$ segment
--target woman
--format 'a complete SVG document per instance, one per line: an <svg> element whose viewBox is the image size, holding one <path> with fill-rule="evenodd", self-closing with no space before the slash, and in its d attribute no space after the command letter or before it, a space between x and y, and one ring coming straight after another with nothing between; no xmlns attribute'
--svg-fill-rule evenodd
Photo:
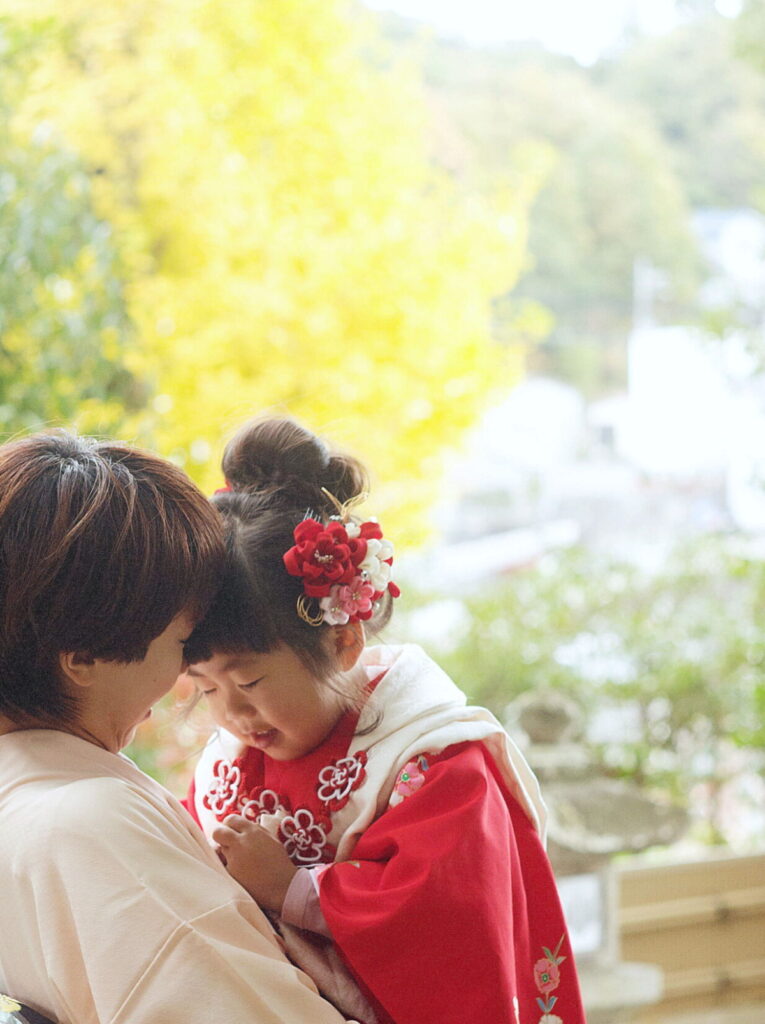
<svg viewBox="0 0 765 1024"><path fill-rule="evenodd" d="M217 513L179 470L155 456L117 444L98 443L64 433L26 438L0 446L0 966L0 990L63 1024L338 1024L341 1016L318 996L311 982L286 961L262 912L226 872L181 804L119 753L182 669L184 642L211 598L222 561L222 543Z"/></svg>

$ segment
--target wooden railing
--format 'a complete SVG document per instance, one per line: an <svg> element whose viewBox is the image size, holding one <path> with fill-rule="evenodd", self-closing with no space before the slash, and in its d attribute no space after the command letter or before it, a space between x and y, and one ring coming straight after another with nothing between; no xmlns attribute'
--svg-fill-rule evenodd
<svg viewBox="0 0 765 1024"><path fill-rule="evenodd" d="M672 1015L695 1010L723 1009L742 1004L763 1004L762 1020L765 1024L765 855L744 857L718 856L692 862L657 866L625 866L618 869L622 959L660 964L665 974L663 1003L645 1012L640 1021L670 1021Z"/></svg>

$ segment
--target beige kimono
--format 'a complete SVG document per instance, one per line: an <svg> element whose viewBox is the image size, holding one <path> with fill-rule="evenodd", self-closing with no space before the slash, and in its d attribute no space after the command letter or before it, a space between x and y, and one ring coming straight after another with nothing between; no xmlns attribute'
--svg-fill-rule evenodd
<svg viewBox="0 0 765 1024"><path fill-rule="evenodd" d="M64 1024L341 1024L343 1018L317 994L312 982L284 958L268 921L244 890L228 875L180 803L127 759L64 732L31 729L0 736L0 989Z"/></svg>

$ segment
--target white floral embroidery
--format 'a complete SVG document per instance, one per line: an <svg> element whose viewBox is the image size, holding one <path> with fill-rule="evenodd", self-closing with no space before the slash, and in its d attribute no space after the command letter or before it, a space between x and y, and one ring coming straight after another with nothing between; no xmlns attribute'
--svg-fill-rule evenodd
<svg viewBox="0 0 765 1024"><path fill-rule="evenodd" d="M292 815L287 815L282 821L279 828L279 835L288 854L295 864L317 864L321 859L324 848L327 844L328 838L323 826L315 820L312 812L304 808L300 808Z"/></svg>
<svg viewBox="0 0 765 1024"><path fill-rule="evenodd" d="M244 799L240 802L239 813L249 820L257 822L265 815L269 815L273 814L282 808L280 797L275 791L266 789L261 791L258 796Z"/></svg>
<svg viewBox="0 0 765 1024"><path fill-rule="evenodd" d="M342 758L333 764L322 769L319 773L317 794L320 800L326 804L344 800L354 788L358 778L364 767L362 761L355 756Z"/></svg>
<svg viewBox="0 0 765 1024"><path fill-rule="evenodd" d="M213 771L213 778L203 802L217 817L227 810L233 810L238 798L241 781L241 772L240 768L225 760L219 760L215 765Z"/></svg>

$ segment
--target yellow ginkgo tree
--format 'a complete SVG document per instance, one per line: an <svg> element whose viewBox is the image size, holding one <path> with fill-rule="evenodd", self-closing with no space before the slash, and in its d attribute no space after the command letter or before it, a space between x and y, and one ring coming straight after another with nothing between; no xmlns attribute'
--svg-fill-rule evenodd
<svg viewBox="0 0 765 1024"><path fill-rule="evenodd" d="M155 398L143 416L130 420L133 434L179 460L207 488L217 485L220 442L242 419L267 408L292 413L367 458L380 482L374 503L411 541L420 537L421 510L433 501L441 455L475 419L491 388L511 383L518 361L492 339L492 302L512 288L523 264L529 189L521 185L492 203L469 193L428 160L428 113L411 70L390 65L370 17L348 0L104 0L0 0L0 10L20 20L49 19L45 58L37 63L16 118L26 126L47 123L90 167L100 214L113 226L127 275L127 301L137 340L124 362L129 372L149 381Z"/></svg>

